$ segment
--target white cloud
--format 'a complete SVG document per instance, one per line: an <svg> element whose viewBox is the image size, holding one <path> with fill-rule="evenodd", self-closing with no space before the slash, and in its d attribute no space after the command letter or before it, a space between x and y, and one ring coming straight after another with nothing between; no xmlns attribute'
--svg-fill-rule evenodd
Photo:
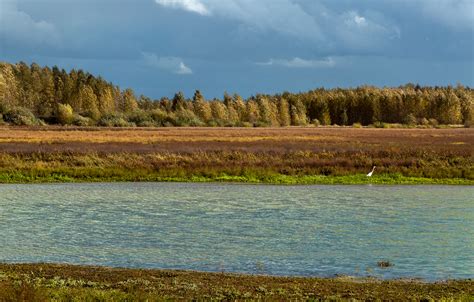
<svg viewBox="0 0 474 302"><path fill-rule="evenodd" d="M350 18L346 20L346 24L350 25L363 26L367 26L368 24L368 23L365 17L363 17L354 12L354 13L351 14L351 18Z"/></svg>
<svg viewBox="0 0 474 302"><path fill-rule="evenodd" d="M260 31L258 32L272 31L291 36L312 41L322 41L323 34L314 17L305 12L299 4L291 0L185 0L155 0L155 2L163 6L177 8L197 13L201 15L215 16L231 20L238 21L245 28L251 31Z"/></svg>
<svg viewBox="0 0 474 302"><path fill-rule="evenodd" d="M199 1L201 0L155 0L156 3L167 7L183 9L192 12L197 13L201 15L209 15L210 13L208 9L204 4Z"/></svg>
<svg viewBox="0 0 474 302"><path fill-rule="evenodd" d="M155 54L151 53L143 52L142 53L143 60L146 65L168 71L176 74L185 75L191 74L193 73L192 69L185 65L181 58L177 57L159 57Z"/></svg>
<svg viewBox="0 0 474 302"><path fill-rule="evenodd" d="M369 15L362 15L356 11L347 11L339 15L333 17L332 39L339 40L347 48L358 51L367 50L374 52L382 49L388 45L393 40L397 40L401 38L401 31L397 26L392 24L381 15L373 12Z"/></svg>
<svg viewBox="0 0 474 302"><path fill-rule="evenodd" d="M194 72L181 61L179 64L179 67L176 73L179 74L191 74Z"/></svg>
<svg viewBox="0 0 474 302"><path fill-rule="evenodd" d="M154 0L160 5L177 8L205 15L237 21L240 25L239 30L245 36L257 33L275 32L296 39L290 43L297 43L312 44L315 48L326 52L335 51L341 46L345 49L378 51L385 46L392 40L400 38L401 33L399 28L393 24L381 13L375 12L361 14L353 10L343 11L332 9L324 1L316 0L308 1L296 0L168 0Z"/></svg>
<svg viewBox="0 0 474 302"><path fill-rule="evenodd" d="M307 60L296 57L292 59L270 59L269 61L261 63L256 64L266 66L271 66L275 65L278 66L282 66L290 68L328 68L333 67L337 64L333 58L329 57L322 60Z"/></svg>
<svg viewBox="0 0 474 302"><path fill-rule="evenodd" d="M28 14L18 9L16 0L0 0L0 37L3 42L9 45L19 45L31 47L46 46L58 46L60 42L60 36L56 28L53 24L43 20L35 20Z"/></svg>

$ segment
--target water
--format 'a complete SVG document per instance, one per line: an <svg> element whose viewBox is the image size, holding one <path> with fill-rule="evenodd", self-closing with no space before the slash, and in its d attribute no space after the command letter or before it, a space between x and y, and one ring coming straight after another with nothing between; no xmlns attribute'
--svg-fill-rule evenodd
<svg viewBox="0 0 474 302"><path fill-rule="evenodd" d="M161 183L101 183L93 184L0 185L0 262L59 262L127 267L184 269L284 275L327 276L342 274L357 276L371 275L383 278L409 277L436 280L451 278L474 278L474 187L456 186L293 186ZM384 269L377 266L379 260L389 260L394 266Z"/></svg>

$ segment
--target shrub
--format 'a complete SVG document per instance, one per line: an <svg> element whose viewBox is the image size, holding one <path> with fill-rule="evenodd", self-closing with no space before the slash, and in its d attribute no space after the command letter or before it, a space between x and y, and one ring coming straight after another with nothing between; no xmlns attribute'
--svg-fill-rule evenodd
<svg viewBox="0 0 474 302"><path fill-rule="evenodd" d="M404 128L403 124L397 123L385 123L385 128Z"/></svg>
<svg viewBox="0 0 474 302"><path fill-rule="evenodd" d="M163 113L152 113L152 117L154 121L155 125L159 126L170 127L178 126L177 118L175 113L173 112L165 112L158 109L157 110L157 111L161 111Z"/></svg>
<svg viewBox="0 0 474 302"><path fill-rule="evenodd" d="M267 127L271 125L267 122L261 121L257 121L252 125L255 127ZM212 126L216 126L218 125L214 125Z"/></svg>
<svg viewBox="0 0 474 302"><path fill-rule="evenodd" d="M249 128L253 127L253 124L249 122L240 122L236 125L239 127L244 127Z"/></svg>
<svg viewBox="0 0 474 302"><path fill-rule="evenodd" d="M58 104L57 109L57 122L63 125L67 125L72 123L74 119L74 117L73 110L71 106L67 104Z"/></svg>
<svg viewBox="0 0 474 302"><path fill-rule="evenodd" d="M413 114L409 114L403 119L403 123L410 126L413 126L417 124L417 120L415 116Z"/></svg>
<svg viewBox="0 0 474 302"><path fill-rule="evenodd" d="M114 127L127 127L134 126L135 124L127 122L122 115L118 114L109 114L104 116L99 120L98 124L99 126Z"/></svg>
<svg viewBox="0 0 474 302"><path fill-rule="evenodd" d="M203 126L204 124L191 110L183 109L176 112L176 117L175 122L177 126Z"/></svg>
<svg viewBox="0 0 474 302"><path fill-rule="evenodd" d="M224 125L222 126L227 127L232 127L236 126L236 123L232 121L228 120L226 120L225 122L224 120Z"/></svg>
<svg viewBox="0 0 474 302"><path fill-rule="evenodd" d="M424 118L420 118L422 119L419 119L418 124L425 126L427 126L431 123L427 120L429 119Z"/></svg>
<svg viewBox="0 0 474 302"><path fill-rule="evenodd" d="M139 125L136 126L143 127L155 127L157 126L155 122L153 121L145 121L143 122Z"/></svg>
<svg viewBox="0 0 474 302"><path fill-rule="evenodd" d="M319 120L318 119L314 119L311 121L312 125L314 125L315 127L319 127L321 124Z"/></svg>
<svg viewBox="0 0 474 302"><path fill-rule="evenodd" d="M209 127L215 127L222 126L215 120L209 120L207 124Z"/></svg>
<svg viewBox="0 0 474 302"><path fill-rule="evenodd" d="M474 122L470 120L466 120L468 121L465 121L464 126L466 128L470 128L474 126Z"/></svg>
<svg viewBox="0 0 474 302"><path fill-rule="evenodd" d="M211 119L208 123L208 125L212 126L216 125L215 126L221 127L229 125L229 122L225 121L227 120L221 119Z"/></svg>
<svg viewBox="0 0 474 302"><path fill-rule="evenodd" d="M357 122L358 123L353 123L352 127L355 128L362 128L362 127L361 123Z"/></svg>
<svg viewBox="0 0 474 302"><path fill-rule="evenodd" d="M331 120L329 112L324 112L322 116L321 124L326 126L331 125Z"/></svg>
<svg viewBox="0 0 474 302"><path fill-rule="evenodd" d="M428 120L429 124L430 125L434 127L438 126L438 124L439 124L437 120L433 118L432 118Z"/></svg>
<svg viewBox="0 0 474 302"><path fill-rule="evenodd" d="M164 111L159 109L155 109L150 112L150 116L156 125L163 125L167 122L169 122L169 118L168 114Z"/></svg>
<svg viewBox="0 0 474 302"><path fill-rule="evenodd" d="M89 126L93 125L93 123L92 119L76 114L75 114L73 118L72 124L78 126Z"/></svg>
<svg viewBox="0 0 474 302"><path fill-rule="evenodd" d="M134 111L128 115L128 121L135 124L140 127L154 126L154 121L151 115L151 114L148 113L142 110L136 110Z"/></svg>
<svg viewBox="0 0 474 302"><path fill-rule="evenodd" d="M382 122L378 121L377 121L375 122L374 122L373 126L376 128L388 128L390 127L386 124Z"/></svg>
<svg viewBox="0 0 474 302"><path fill-rule="evenodd" d="M25 125L29 126L34 125L40 125L43 123L38 119L34 116L34 115L29 109L21 107L16 107L4 114L3 119L8 123L15 125Z"/></svg>
<svg viewBox="0 0 474 302"><path fill-rule="evenodd" d="M96 108L91 108L91 109L81 112L81 116L89 118L96 121L100 118L101 114L99 110Z"/></svg>
<svg viewBox="0 0 474 302"><path fill-rule="evenodd" d="M7 105L1 102L0 103L0 114L4 114L8 112L9 111Z"/></svg>

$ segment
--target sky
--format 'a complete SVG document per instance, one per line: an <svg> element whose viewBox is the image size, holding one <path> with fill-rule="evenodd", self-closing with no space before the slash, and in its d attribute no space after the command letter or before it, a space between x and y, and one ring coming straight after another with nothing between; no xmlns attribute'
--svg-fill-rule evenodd
<svg viewBox="0 0 474 302"><path fill-rule="evenodd" d="M0 0L0 61L15 63L21 61L69 69L82 69L110 81L124 89L131 88L136 92L156 99L182 91L190 98L197 88L208 98L221 97L225 91L246 97L258 93L300 92L323 87L353 87L361 85L398 86L409 82L424 85L465 85L474 87L474 0L132 0Z"/></svg>

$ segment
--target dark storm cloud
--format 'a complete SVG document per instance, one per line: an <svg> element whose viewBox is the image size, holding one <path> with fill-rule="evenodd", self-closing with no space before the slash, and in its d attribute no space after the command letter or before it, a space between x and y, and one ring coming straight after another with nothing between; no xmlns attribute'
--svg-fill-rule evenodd
<svg viewBox="0 0 474 302"><path fill-rule="evenodd" d="M470 0L371 0L361 1L339 0L81 0L0 0L0 54L3 60L15 62L20 60L70 68L84 68L120 85L157 97L182 90L188 94L200 87L208 97L221 95L224 90L247 95L258 92L298 91L323 86L352 86L362 84L387 85L399 85L410 81L424 84L439 85L462 83L472 86L474 82L473 67L474 3Z"/></svg>

